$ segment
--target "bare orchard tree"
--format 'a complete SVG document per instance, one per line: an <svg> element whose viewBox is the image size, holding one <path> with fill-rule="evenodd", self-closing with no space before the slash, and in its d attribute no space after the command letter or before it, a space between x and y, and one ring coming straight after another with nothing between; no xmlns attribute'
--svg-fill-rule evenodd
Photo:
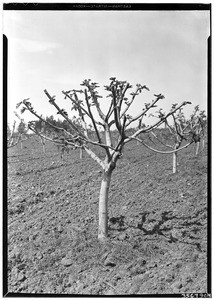
<svg viewBox="0 0 214 300"><path fill-rule="evenodd" d="M169 118L165 120L165 127L154 130L148 135L148 139L151 143L147 145L152 151L157 151L151 147L155 144L158 144L163 147L164 150L171 150L169 149L175 150L172 155L173 158L172 163L173 167L172 168L173 173L177 173L177 158L178 154L177 150L179 150L184 144L188 145L193 142L197 143L200 136L200 132L198 131L196 126L192 124L192 120L187 120L183 112L183 107L179 108L176 112L173 112L178 105L177 103L172 105L171 114ZM162 118L166 115L161 108L157 113L157 119ZM156 115L150 114L154 117ZM152 144L152 146L148 146Z"/></svg>
<svg viewBox="0 0 214 300"><path fill-rule="evenodd" d="M38 126L34 126L33 130L39 137L44 146L43 147L43 152L45 152L45 141L47 136L50 138L52 134L52 142L56 143L57 148L59 154L60 152L60 157L63 161L65 153L69 154L71 151L76 149L76 147L72 145L72 139L70 139L68 134L67 133L68 128L69 130L69 126L63 122L60 122L60 125L56 125L56 122L54 122L53 116L50 118L46 118L46 122L39 122L41 123L39 127L40 130L38 130ZM81 130L81 120L75 116L74 116L71 121L77 127ZM52 128L52 132L51 133L49 129L47 132L46 128L49 123L55 126ZM84 148L80 147L80 159L82 159L83 155L83 149ZM52 124L50 119L52 119L52 122L55 123L55 124Z"/></svg>
<svg viewBox="0 0 214 300"><path fill-rule="evenodd" d="M26 140L27 140L27 134L28 128L26 124L22 119L18 126L17 130L21 137L22 137L20 141L20 144L22 150L23 148L23 141Z"/></svg>
<svg viewBox="0 0 214 300"><path fill-rule="evenodd" d="M43 153L47 152L46 151L45 146L45 138L42 137L44 136L38 136L40 137L40 141L42 146ZM43 125L43 121L41 124L41 132L42 134L45 133L45 127Z"/></svg>
<svg viewBox="0 0 214 300"><path fill-rule="evenodd" d="M126 81L120 81L115 78L110 78L110 84L105 86L105 90L109 93L105 100L108 105L108 110L104 113L101 107L101 97L98 92L98 84L85 79L81 85L83 89L77 90L75 89L62 92L66 99L70 100L72 109L78 113L82 126L78 127L69 119L68 114L65 110L58 106L55 97L50 95L47 90L44 91L48 98L50 104L54 106L58 112L69 123L72 130L70 132L55 126L51 126L64 133L70 138L68 144L78 148L82 148L99 164L103 171L99 199L99 216L98 239L105 240L108 235L108 196L112 173L116 166L117 161L122 157L124 146L129 142L133 140L138 140L144 145L143 140L136 138L141 134L151 132L165 122L168 117L190 102L184 102L154 122L154 124L140 129L133 134L129 134L130 130L128 130L133 124L137 120L145 116L147 112L155 108L160 100L165 98L162 94L154 95L154 99L150 102L145 104L136 116L133 117L127 114L135 99L145 90L149 90L145 85L137 84L135 90L130 93L128 93L132 86ZM36 113L28 99L19 102L18 106L22 104L22 113L26 110L30 111L33 115L40 119L42 118ZM101 147L105 153L105 157L103 160L96 152L96 146ZM88 121L92 124L95 134L95 138L90 137ZM112 130L117 131L117 139L112 139ZM30 129L34 130L33 125L33 121L29 125ZM173 150L166 153L172 153L178 150ZM51 140L48 136L45 138ZM187 147L188 144L182 147Z"/></svg>
<svg viewBox="0 0 214 300"><path fill-rule="evenodd" d="M17 112L13 112L16 116L20 121L20 122L18 125L17 130L15 130L16 125L16 121L15 120L13 124L12 131L9 126L8 124L7 127L7 148L10 148L15 146L20 143L21 147L21 150L23 147L22 142L28 138L27 131L28 133L28 127L26 123L25 123L23 119L21 119Z"/></svg>
<svg viewBox="0 0 214 300"><path fill-rule="evenodd" d="M15 122L14 120L12 131L9 126L8 124L7 127L7 148L10 148L15 146L19 143L21 139L21 135L17 133L15 133L16 120Z"/></svg>
<svg viewBox="0 0 214 300"><path fill-rule="evenodd" d="M196 157L201 151L203 151L205 144L205 140L207 124L207 118L204 110L202 111L199 110L199 105L196 105L193 112L191 115L189 121L188 119L189 129L196 143L196 148L195 153ZM202 145L201 150L199 153L200 145L201 143Z"/></svg>
<svg viewBox="0 0 214 300"><path fill-rule="evenodd" d="M71 150L75 150L76 148L75 146L71 146L68 144L73 142L71 141L74 141L68 138L63 137L65 136L57 136L53 137L53 139L55 142L59 142L55 145L57 145L58 152L60 152L60 156L63 161L65 152L67 152L69 154Z"/></svg>
<svg viewBox="0 0 214 300"><path fill-rule="evenodd" d="M82 128L83 124L82 122L82 118L74 116L72 119L73 124L78 128L80 129L78 130L84 130L84 128ZM84 148L82 147L80 147L79 150L79 158L82 159L83 157L83 152ZM88 136L91 136L91 126L92 126L91 124L87 124L88 128L87 126ZM71 148L71 150L77 149L75 148L70 147L72 146L68 146L68 148L69 152Z"/></svg>

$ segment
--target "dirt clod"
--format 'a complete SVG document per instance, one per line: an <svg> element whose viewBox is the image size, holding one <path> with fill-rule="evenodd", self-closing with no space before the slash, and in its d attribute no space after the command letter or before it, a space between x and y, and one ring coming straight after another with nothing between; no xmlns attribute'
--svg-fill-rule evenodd
<svg viewBox="0 0 214 300"><path fill-rule="evenodd" d="M62 265L67 266L69 266L73 264L73 261L70 259L63 258L61 261Z"/></svg>
<svg viewBox="0 0 214 300"><path fill-rule="evenodd" d="M104 262L104 266L108 266L112 267L116 266L116 261L111 257L107 257L107 258Z"/></svg>

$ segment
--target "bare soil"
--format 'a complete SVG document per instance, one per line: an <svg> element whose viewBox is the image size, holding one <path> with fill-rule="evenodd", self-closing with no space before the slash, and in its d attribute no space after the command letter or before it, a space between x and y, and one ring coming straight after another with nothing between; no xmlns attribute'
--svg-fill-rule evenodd
<svg viewBox="0 0 214 300"><path fill-rule="evenodd" d="M89 295L127 295L207 293L207 149L195 158L195 144L178 153L178 172L172 175L172 156L153 153L135 143L130 143L125 150L113 173L109 197L109 241L103 244L97 240L98 218L98 200L102 174L100 167L85 153L81 161L78 150L65 155L62 162L56 148L53 144L47 144L46 153L42 153L42 146L34 137L23 143L23 150L19 145L8 150L8 293L23 293Z"/></svg>

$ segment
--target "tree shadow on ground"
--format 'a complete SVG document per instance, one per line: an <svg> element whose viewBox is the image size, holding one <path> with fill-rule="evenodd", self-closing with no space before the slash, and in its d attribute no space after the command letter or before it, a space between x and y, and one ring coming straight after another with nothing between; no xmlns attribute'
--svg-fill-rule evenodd
<svg viewBox="0 0 214 300"><path fill-rule="evenodd" d="M137 226L129 224L125 221L125 216L121 215L118 217L113 217L109 219L110 223L110 230L119 231L125 231L130 228L134 229L143 230L144 236L148 236L157 235L164 237L169 243L179 243L190 244L196 246L199 251L202 251L200 243L198 242L198 238L193 236L188 236L192 241L186 240L182 237L178 237L172 234L173 229L176 229L173 225L161 228L164 223L170 220L179 220L184 221L179 224L179 228L188 228L192 225L199 226L204 226L201 222L197 220L190 220L193 218L197 217L200 212L196 212L196 214L192 216L182 216L180 217L173 215L173 211L165 211L161 214L161 218L153 225L151 229L144 228L147 221L147 216L151 213L147 212L139 213L141 216L141 221L137 223ZM199 228L195 228L191 231L197 231L201 230ZM146 224L152 223L153 219ZM117 228L113 228L116 224Z"/></svg>
<svg viewBox="0 0 214 300"><path fill-rule="evenodd" d="M44 172L60 168L65 166L69 166L70 164L70 166L74 164L73 162L71 163L66 163L62 162L59 164L55 163L47 167L45 167L42 169L34 170L34 169L26 171L18 171L17 170L16 175L20 175L23 176L28 174L35 173L35 174Z"/></svg>
<svg viewBox="0 0 214 300"><path fill-rule="evenodd" d="M127 229L129 227L125 227L125 220L124 222L125 216L121 215L118 217L113 217L108 220L114 225L116 225L116 224L120 227L116 230L120 231L123 231Z"/></svg>
<svg viewBox="0 0 214 300"><path fill-rule="evenodd" d="M35 160L41 160L41 157L33 157L33 158L29 155L28 159L27 157L26 159L26 154L25 157L22 159L14 161L10 161L8 160L8 163L10 164L17 163L26 162L26 160L34 161ZM8 159L11 158L12 157L8 157Z"/></svg>

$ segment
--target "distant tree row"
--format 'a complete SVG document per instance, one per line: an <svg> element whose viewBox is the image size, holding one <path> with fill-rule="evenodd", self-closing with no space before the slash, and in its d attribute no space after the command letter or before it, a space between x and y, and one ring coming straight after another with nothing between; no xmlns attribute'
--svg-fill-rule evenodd
<svg viewBox="0 0 214 300"><path fill-rule="evenodd" d="M28 134L27 134L29 129L27 124L23 121L25 120L21 118L20 117L16 111L15 113L16 117L20 120L16 130L16 121L14 121L12 129L10 127L8 123L7 126L7 148L10 148L16 146L19 142L21 145L21 149L22 147L22 141L27 139L28 138Z"/></svg>

